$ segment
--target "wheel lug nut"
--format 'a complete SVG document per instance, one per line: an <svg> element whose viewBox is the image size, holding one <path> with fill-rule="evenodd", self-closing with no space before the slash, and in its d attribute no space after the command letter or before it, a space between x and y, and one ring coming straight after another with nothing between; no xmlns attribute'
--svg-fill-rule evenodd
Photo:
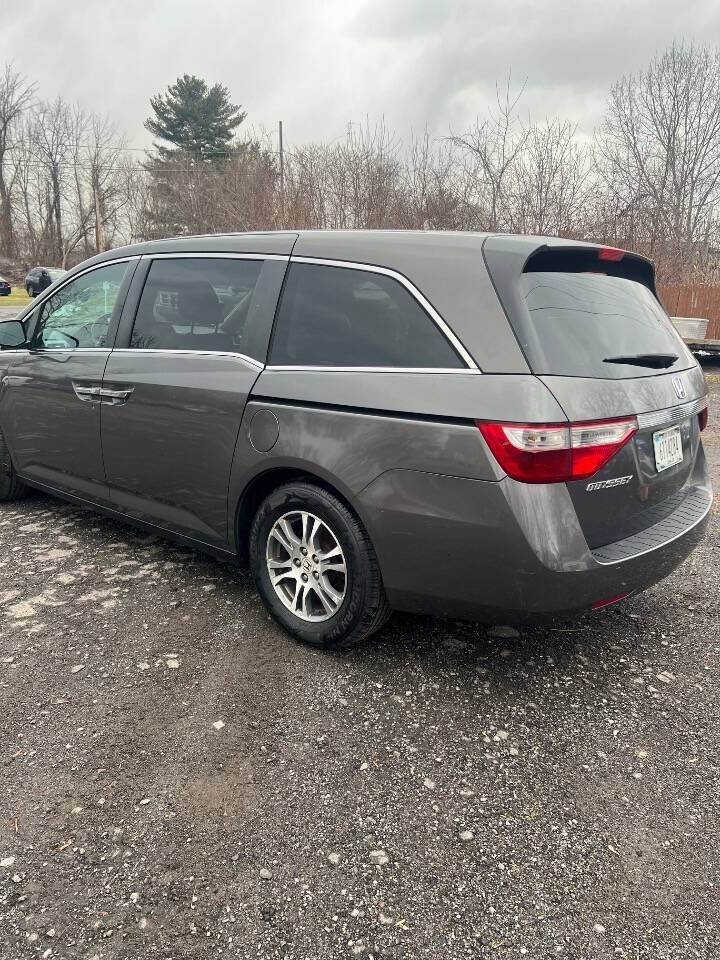
<svg viewBox="0 0 720 960"><path fill-rule="evenodd" d="M301 550L301 552L303 556L307 556L308 551L307 550L306 548L302 547Z"/></svg>
<svg viewBox="0 0 720 960"><path fill-rule="evenodd" d="M319 579L319 575L317 571L314 571L313 575L316 580Z"/></svg>
<svg viewBox="0 0 720 960"><path fill-rule="evenodd" d="M308 577L307 574L302 574L302 578L303 582L307 582L308 581Z"/></svg>
<svg viewBox="0 0 720 960"><path fill-rule="evenodd" d="M300 562L299 558L295 558L293 562L296 567L298 567L300 566Z"/></svg>
<svg viewBox="0 0 720 960"><path fill-rule="evenodd" d="M312 556L312 561L315 563L319 562L318 561L317 557L314 553Z"/></svg>

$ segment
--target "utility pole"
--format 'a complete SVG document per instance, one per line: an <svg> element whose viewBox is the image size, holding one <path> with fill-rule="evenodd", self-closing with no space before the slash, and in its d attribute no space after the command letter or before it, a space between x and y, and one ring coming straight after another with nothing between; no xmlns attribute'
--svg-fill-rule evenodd
<svg viewBox="0 0 720 960"><path fill-rule="evenodd" d="M285 227L285 199L284 176L284 161L283 138L283 123L281 119L279 122L279 159L280 181L281 219L281 227Z"/></svg>

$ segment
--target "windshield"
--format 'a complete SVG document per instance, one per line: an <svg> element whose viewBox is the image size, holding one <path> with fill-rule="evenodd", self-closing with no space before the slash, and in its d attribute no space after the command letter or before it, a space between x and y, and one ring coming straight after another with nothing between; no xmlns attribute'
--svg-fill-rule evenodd
<svg viewBox="0 0 720 960"><path fill-rule="evenodd" d="M527 309L527 316L515 319L515 331L535 373L614 379L645 376L688 367L693 361L651 290L642 283L622 277L590 272L538 272L526 272L520 276L521 294Z"/></svg>

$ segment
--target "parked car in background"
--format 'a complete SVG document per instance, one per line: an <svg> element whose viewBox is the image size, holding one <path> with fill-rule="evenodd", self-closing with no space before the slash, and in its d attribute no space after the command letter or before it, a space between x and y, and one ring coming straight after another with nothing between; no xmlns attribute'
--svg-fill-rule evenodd
<svg viewBox="0 0 720 960"><path fill-rule="evenodd" d="M56 280L64 276L67 271L57 268L53 268L38 266L29 271L25 280L25 289L29 296L35 297L49 286Z"/></svg>
<svg viewBox="0 0 720 960"><path fill-rule="evenodd" d="M111 250L79 266L14 321L0 324L0 499L12 499L32 485L229 558L247 557L258 589L273 616L295 637L318 646L339 647L360 640L381 626L392 609L493 619L562 614L607 606L662 579L694 548L706 524L713 497L701 437L708 415L707 388L700 368L679 337L657 297L652 263L624 250L549 238L429 232L311 231L179 238Z"/></svg>
<svg viewBox="0 0 720 960"><path fill-rule="evenodd" d="M11 292L12 287L10 283L6 280L0 276L0 296L8 296Z"/></svg>

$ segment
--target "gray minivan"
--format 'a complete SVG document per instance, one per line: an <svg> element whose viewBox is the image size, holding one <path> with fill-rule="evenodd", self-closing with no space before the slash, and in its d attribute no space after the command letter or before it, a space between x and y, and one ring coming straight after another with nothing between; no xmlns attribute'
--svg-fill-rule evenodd
<svg viewBox="0 0 720 960"><path fill-rule="evenodd" d="M705 379L657 300L652 263L624 250L552 238L456 233L372 231L303 231L178 238L111 250L80 265L52 285L17 319L0 325L0 500L34 486L230 558L247 558L259 591L273 615L294 637L333 648L360 640L381 626L393 609L487 619L562 614L613 604L664 577L693 549L706 523L713 497L700 435L708 415Z"/></svg>

